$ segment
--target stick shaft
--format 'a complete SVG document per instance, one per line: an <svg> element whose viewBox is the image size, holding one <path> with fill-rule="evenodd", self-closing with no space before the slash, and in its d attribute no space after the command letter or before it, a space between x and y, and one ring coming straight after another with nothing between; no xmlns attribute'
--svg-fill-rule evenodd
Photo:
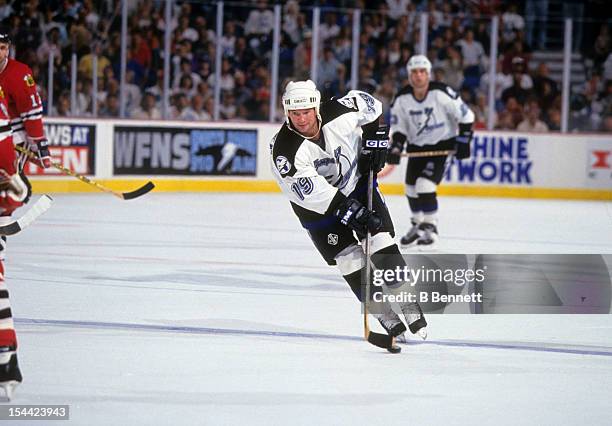
<svg viewBox="0 0 612 426"><path fill-rule="evenodd" d="M368 304L370 296L371 268L371 261L370 257L371 247L371 234L369 229L366 234L365 250L366 264L365 278L366 282L365 284L364 307L364 328L365 338L368 339L370 333L368 321ZM370 169L368 173L367 202L367 207L369 211L372 211L373 199L373 170Z"/></svg>
<svg viewBox="0 0 612 426"><path fill-rule="evenodd" d="M137 198L151 191L156 186L150 181L143 186L133 191L124 193L118 192L104 186L99 183L92 180L67 168L60 164L52 161L51 165L65 174L75 178L102 191L113 195L123 200L129 200ZM14 148L19 152L24 154L31 159L36 160L37 158L33 152L17 144Z"/></svg>
<svg viewBox="0 0 612 426"><path fill-rule="evenodd" d="M403 153L402 152L401 157L415 158L422 157L441 156L445 156L451 154L455 154L456 150L433 150L433 151L411 152L407 153Z"/></svg>
<svg viewBox="0 0 612 426"><path fill-rule="evenodd" d="M65 174L75 178L87 184L95 187L100 190L114 195L122 199L124 198L121 194L103 186L100 184L92 180L69 169L58 163L52 161L51 165ZM31 159L35 160L36 158L35 154L30 151L22 146L16 145L15 148L17 151L26 155Z"/></svg>

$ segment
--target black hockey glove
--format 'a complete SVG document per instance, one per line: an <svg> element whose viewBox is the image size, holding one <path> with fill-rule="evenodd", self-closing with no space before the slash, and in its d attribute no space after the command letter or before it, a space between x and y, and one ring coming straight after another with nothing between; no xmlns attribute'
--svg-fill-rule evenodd
<svg viewBox="0 0 612 426"><path fill-rule="evenodd" d="M375 212L370 211L357 200L355 199L347 198L335 209L334 214L340 221L344 225L348 226L359 234L364 236L369 231L373 233L380 229L382 225L382 220Z"/></svg>
<svg viewBox="0 0 612 426"><path fill-rule="evenodd" d="M378 173L385 165L388 147L389 147L389 130L387 125L379 125L375 131L364 131L362 138L362 149L359 161L359 170L362 175L367 175L371 169L374 173Z"/></svg>
<svg viewBox="0 0 612 426"><path fill-rule="evenodd" d="M461 123L459 125L459 135L455 139L456 142L455 147L456 152L455 157L459 160L466 159L470 157L471 153L470 145L473 134L472 127L472 123L465 124Z"/></svg>
<svg viewBox="0 0 612 426"><path fill-rule="evenodd" d="M46 138L42 138L34 141L31 147L32 151L36 154L37 159L36 162L39 166L43 168L47 168L51 167L51 159L49 149L49 143Z"/></svg>
<svg viewBox="0 0 612 426"><path fill-rule="evenodd" d="M393 138L391 145L387 154L387 163L391 165L398 165L400 161L402 152L404 151L404 145L406 140L406 136L401 133L395 132Z"/></svg>

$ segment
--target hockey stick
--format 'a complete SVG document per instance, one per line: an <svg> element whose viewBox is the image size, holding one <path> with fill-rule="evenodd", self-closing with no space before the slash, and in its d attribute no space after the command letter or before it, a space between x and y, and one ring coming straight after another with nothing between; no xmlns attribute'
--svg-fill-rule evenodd
<svg viewBox="0 0 612 426"><path fill-rule="evenodd" d="M151 191L156 186L150 181L148 182L140 188L130 192L118 192L104 186L90 179L67 168L56 162L51 162L52 166L60 171L100 190L111 194L123 200L129 200L137 198ZM19 152L26 155L31 159L37 159L34 153L21 146L17 145L14 148Z"/></svg>
<svg viewBox="0 0 612 426"><path fill-rule="evenodd" d="M42 195L20 218L4 225L0 225L0 235L6 236L7 235L13 235L18 233L30 225L35 220L49 209L53 202L52 198L47 195Z"/></svg>
<svg viewBox="0 0 612 426"><path fill-rule="evenodd" d="M413 158L422 157L441 156L445 156L450 154L454 154L457 152L454 150L435 150L433 151L427 151L402 153L400 157L406 157Z"/></svg>
<svg viewBox="0 0 612 426"><path fill-rule="evenodd" d="M363 301L364 338L370 343L378 347L386 349L392 353L398 353L402 350L399 346L395 345L395 338L388 335L372 332L369 327L368 318L368 304L370 296L371 272L372 262L370 258L371 250L371 232L368 230L366 234L366 238L365 255L366 259L365 284L365 293ZM368 210L372 212L373 204L373 179L374 173L372 169L370 169L368 175L367 199Z"/></svg>

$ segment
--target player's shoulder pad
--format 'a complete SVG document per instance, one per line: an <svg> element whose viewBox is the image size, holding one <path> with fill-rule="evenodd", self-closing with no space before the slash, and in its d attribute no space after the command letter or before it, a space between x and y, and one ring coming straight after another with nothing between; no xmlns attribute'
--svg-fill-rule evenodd
<svg viewBox="0 0 612 426"><path fill-rule="evenodd" d="M272 150L272 156L276 167L282 177L293 176L297 170L295 167L295 157L297 152L305 139L289 129L287 123L285 123L275 137L274 146Z"/></svg>
<svg viewBox="0 0 612 426"><path fill-rule="evenodd" d="M30 67L26 64L22 62L15 60L10 60L7 66L7 70L10 70L9 75L13 80L14 83L17 83L18 79L24 81L27 86L30 87L36 86L32 75L33 73Z"/></svg>
<svg viewBox="0 0 612 426"><path fill-rule="evenodd" d="M322 121L322 126L345 114L358 111L357 100L351 96L346 96L340 99L332 98L327 101L322 102L320 106L320 113Z"/></svg>
<svg viewBox="0 0 612 426"><path fill-rule="evenodd" d="M457 92L452 88L446 84L439 82L430 82L429 85L429 91L439 91L450 97L453 100L458 98L459 96Z"/></svg>
<svg viewBox="0 0 612 426"><path fill-rule="evenodd" d="M392 102L391 101L391 106L393 106L396 101L400 96L405 95L412 95L413 91L413 90L412 86L408 85L407 85L400 89L400 90L395 96Z"/></svg>
<svg viewBox="0 0 612 426"><path fill-rule="evenodd" d="M11 66L12 72L17 74L22 75L32 74L32 71L30 67L26 64L22 62L13 59L13 60L8 61Z"/></svg>

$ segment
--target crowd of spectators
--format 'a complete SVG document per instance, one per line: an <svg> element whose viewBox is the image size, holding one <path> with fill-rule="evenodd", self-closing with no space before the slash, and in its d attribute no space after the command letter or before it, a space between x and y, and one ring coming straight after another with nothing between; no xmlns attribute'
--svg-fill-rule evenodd
<svg viewBox="0 0 612 426"><path fill-rule="evenodd" d="M419 12L428 12L428 56L433 63L432 78L447 83L458 91L476 114L476 128L485 128L488 113L487 96L489 83L495 86L495 129L537 131L560 130L561 98L559 84L552 78L546 62L534 63L532 51L543 47L542 26L526 15L533 2L404 0L364 1L318 1L322 11L318 34L319 52L317 83L324 96L340 96L350 88L352 8L362 8L358 76L358 88L369 92L383 101L386 112L398 90L408 82L405 65L419 43ZM216 1L175 1L172 22L164 21L164 2L151 0L130 0L128 4L128 35L126 84L124 94L126 117L141 119L158 119L162 117L164 30L168 24L172 30L169 118L181 120L212 120L214 115L215 51L217 44L222 48L220 120L268 120L270 114L272 35L274 16L271 2L261 0L239 3L225 2L223 35L217 43L215 27ZM98 117L118 117L120 108L119 98L121 2L116 0L32 0L18 1L0 0L0 20L13 39L17 59L31 65L42 95L46 99L49 54L54 56L54 102L47 114L57 116L92 116L95 97ZM570 128L586 131L612 131L612 61L609 23L599 24L594 41L585 40L591 47L584 53L591 62L586 82L572 86ZM290 0L282 3L279 73L279 94L288 80L309 78L313 38L311 2ZM495 82L489 82L490 16L500 15L499 52ZM70 99L72 54L77 56L76 99ZM94 98L92 76L94 54L97 58L97 93ZM278 102L276 120L282 120L282 108Z"/></svg>

